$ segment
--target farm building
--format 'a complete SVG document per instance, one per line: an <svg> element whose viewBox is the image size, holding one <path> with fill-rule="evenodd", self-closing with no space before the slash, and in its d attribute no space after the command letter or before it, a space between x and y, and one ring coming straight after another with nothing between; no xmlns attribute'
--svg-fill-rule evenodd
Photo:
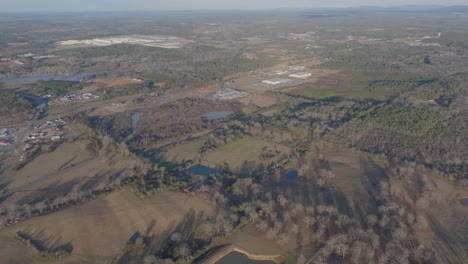
<svg viewBox="0 0 468 264"><path fill-rule="evenodd" d="M311 73L307 72L296 72L298 73L293 73L289 75L289 77L294 78L299 78L303 79L307 78L311 76Z"/></svg>
<svg viewBox="0 0 468 264"><path fill-rule="evenodd" d="M271 79L263 80L262 83L270 85L277 85L290 84L294 82L290 79L278 78L275 78Z"/></svg>

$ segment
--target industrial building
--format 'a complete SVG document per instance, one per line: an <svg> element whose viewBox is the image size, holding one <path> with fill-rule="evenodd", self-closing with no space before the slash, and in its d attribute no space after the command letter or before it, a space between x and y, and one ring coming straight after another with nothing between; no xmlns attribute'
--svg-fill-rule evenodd
<svg viewBox="0 0 468 264"><path fill-rule="evenodd" d="M201 95L204 97L213 99L218 100L228 100L243 97L248 96L251 94L250 93L242 91L235 90L233 89L226 88L219 91Z"/></svg>
<svg viewBox="0 0 468 264"><path fill-rule="evenodd" d="M307 78L311 76L311 73L307 72L296 72L298 73L293 73L289 75L289 77L294 78L298 78L303 79Z"/></svg>
<svg viewBox="0 0 468 264"><path fill-rule="evenodd" d="M271 79L263 80L262 83L270 85L284 85L293 83L293 80L289 79L279 78L273 78Z"/></svg>

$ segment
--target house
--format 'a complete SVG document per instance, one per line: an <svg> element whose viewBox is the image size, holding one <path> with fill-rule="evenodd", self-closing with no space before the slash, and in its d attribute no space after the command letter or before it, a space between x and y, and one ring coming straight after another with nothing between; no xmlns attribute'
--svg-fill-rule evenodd
<svg viewBox="0 0 468 264"><path fill-rule="evenodd" d="M201 188L202 187L202 183L201 180L199 180L189 185L185 188L184 187L183 191L190 194L195 192Z"/></svg>
<svg viewBox="0 0 468 264"><path fill-rule="evenodd" d="M63 138L63 135L55 135L51 137L51 139L52 141L59 140Z"/></svg>

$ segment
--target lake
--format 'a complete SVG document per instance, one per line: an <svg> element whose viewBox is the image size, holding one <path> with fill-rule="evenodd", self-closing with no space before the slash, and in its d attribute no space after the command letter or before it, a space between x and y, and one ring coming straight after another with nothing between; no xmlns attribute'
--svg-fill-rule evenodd
<svg viewBox="0 0 468 264"><path fill-rule="evenodd" d="M275 262L268 260L254 260L247 257L246 255L236 251L232 251L232 252L228 254L216 262L216 264L275 264Z"/></svg>
<svg viewBox="0 0 468 264"><path fill-rule="evenodd" d="M7 84L25 83L34 82L41 80L45 81L50 80L74 81L78 81L88 76L89 76L101 73L112 73L110 72L82 72L77 74L69 76L61 75L44 75L30 76L26 76L10 78L3 79L3 82Z"/></svg>
<svg viewBox="0 0 468 264"><path fill-rule="evenodd" d="M233 113L231 112L211 112L213 113L209 113L202 115L200 115L200 117L204 117L208 119L209 120L214 120L224 118Z"/></svg>
<svg viewBox="0 0 468 264"><path fill-rule="evenodd" d="M204 175L208 175L217 174L221 172L217 170L206 166L204 165L195 165L191 167L187 169L186 169L185 173L187 174Z"/></svg>

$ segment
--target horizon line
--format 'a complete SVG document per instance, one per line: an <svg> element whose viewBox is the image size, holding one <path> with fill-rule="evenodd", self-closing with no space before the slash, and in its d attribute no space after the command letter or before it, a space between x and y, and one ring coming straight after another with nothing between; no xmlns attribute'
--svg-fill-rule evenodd
<svg viewBox="0 0 468 264"><path fill-rule="evenodd" d="M398 8L402 9L406 8L410 8L414 9L406 11L415 11L414 8L429 9L439 9L459 7L463 7L468 8L468 5L445 5L441 4L433 5L414 4L412 5L387 5L383 6L371 5L361 5L345 7L288 7L266 8L249 8L227 9L214 8L212 9L208 8L194 9L146 9L148 10L140 9L130 9L126 10L122 9L112 10L90 9L74 10L58 10L46 11L42 10L18 11L0 11L0 14L28 14L32 13L43 14L54 13L52 14L69 13L115 13L150 12L226 12L232 12L267 11L288 11L299 10L303 11L312 10L338 10L381 9L381 10Z"/></svg>

